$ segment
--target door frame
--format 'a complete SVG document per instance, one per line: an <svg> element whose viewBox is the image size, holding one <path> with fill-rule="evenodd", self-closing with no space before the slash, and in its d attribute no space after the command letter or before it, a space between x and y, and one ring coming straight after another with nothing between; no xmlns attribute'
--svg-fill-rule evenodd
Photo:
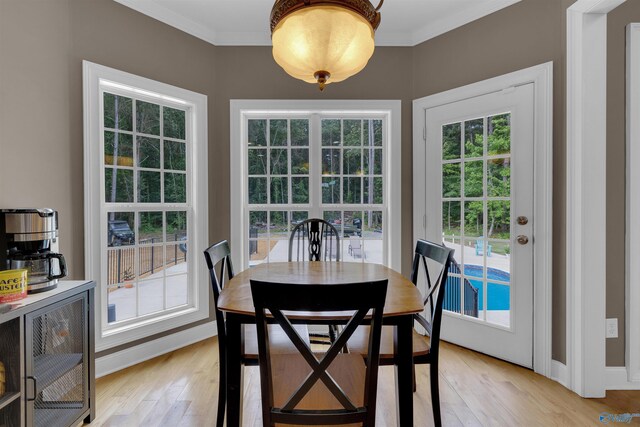
<svg viewBox="0 0 640 427"><path fill-rule="evenodd" d="M422 160L426 157L425 143L426 139L425 119L427 109L503 90L508 90L512 87L530 83L534 84L534 220L533 234L534 248L533 311L534 315L533 328L533 370L546 377L551 376L551 335L552 313L551 297L552 293L552 193L553 101L553 66L552 61L539 65L414 100L413 105L413 228L414 241L426 234L426 196L424 191L418 191L426 181L426 171Z"/></svg>

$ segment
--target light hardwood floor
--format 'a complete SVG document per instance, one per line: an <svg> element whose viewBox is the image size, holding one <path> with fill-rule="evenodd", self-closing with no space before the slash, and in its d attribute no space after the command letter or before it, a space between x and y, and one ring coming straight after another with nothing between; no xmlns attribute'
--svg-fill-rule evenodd
<svg viewBox="0 0 640 427"><path fill-rule="evenodd" d="M556 383L523 368L443 342L440 358L440 383L443 424L449 426L600 426L599 416L603 411L614 414L640 413L640 391L623 391L607 392L607 399L583 399ZM212 338L156 358L97 380L97 418L90 426L211 426L215 424L217 393L217 340ZM379 427L396 426L395 416L394 372L392 367L381 367L377 417ZM244 426L261 426L258 367L245 368ZM432 426L428 366L421 365L416 367L418 387L414 396L415 426ZM633 418L632 424L640 425L640 418Z"/></svg>

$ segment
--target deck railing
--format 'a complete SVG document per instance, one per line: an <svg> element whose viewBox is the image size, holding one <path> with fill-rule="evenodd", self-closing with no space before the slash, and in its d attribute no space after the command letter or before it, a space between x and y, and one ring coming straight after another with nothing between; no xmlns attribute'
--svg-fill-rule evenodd
<svg viewBox="0 0 640 427"><path fill-rule="evenodd" d="M460 281L462 280L460 266L454 259L449 269L445 292L443 307L446 310L457 313L461 313L462 308L463 314L478 318L478 291L465 277L464 282L464 290L461 291ZM461 299L464 301L461 305Z"/></svg>
<svg viewBox="0 0 640 427"><path fill-rule="evenodd" d="M162 246L139 246L139 269L138 278L143 278L170 266L186 261L186 253L179 249L179 242L176 235L175 245L167 247L166 259ZM108 251L107 267L108 281L108 285L121 283L135 280L135 253L136 247L120 247L114 251ZM156 239L150 238L139 242L140 245L154 244Z"/></svg>

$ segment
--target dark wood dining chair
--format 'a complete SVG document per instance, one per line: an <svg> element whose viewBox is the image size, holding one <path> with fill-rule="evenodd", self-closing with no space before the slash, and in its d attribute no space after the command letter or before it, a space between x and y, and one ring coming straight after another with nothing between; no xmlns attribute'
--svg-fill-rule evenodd
<svg viewBox="0 0 640 427"><path fill-rule="evenodd" d="M339 233L334 225L322 219L317 218L313 218L302 221L293 228L289 240L288 262L317 261L340 261L340 240ZM317 344L325 344L327 339L334 343L338 330L335 325L328 326L328 333L322 333L318 332L310 334L312 343Z"/></svg>
<svg viewBox="0 0 640 427"><path fill-rule="evenodd" d="M424 301L426 316L419 314L414 315L414 320L427 332L423 335L414 328L413 333L413 358L414 364L430 364L431 396L435 426L441 426L441 415L439 397L438 366L439 345L445 287L451 262L452 263L454 250L425 240L418 240L415 250L411 278L412 283L417 286L421 269L423 269L426 282L426 294ZM394 365L394 340L393 327L385 326L382 331L380 358L380 365ZM354 334L347 345L349 351L363 354L367 354L367 327L360 327Z"/></svg>
<svg viewBox="0 0 640 427"><path fill-rule="evenodd" d="M380 337L382 326L382 317L388 283L387 279L374 282L324 285L304 284L284 284L251 280L251 288L256 314L260 367L263 426L272 426L276 423L303 425L340 425L360 423L364 426L375 426L376 404ZM299 311L309 312L332 311L348 311L351 317L327 352L316 355L293 328L291 321ZM341 353L342 348L371 309L368 342L367 365L360 354ZM296 355L275 353L270 344L267 309L299 351Z"/></svg>
<svg viewBox="0 0 640 427"><path fill-rule="evenodd" d="M339 234L334 225L322 219L313 218L302 221L294 227L291 233L289 241L289 249L288 258L289 262L294 261L298 262L303 261L340 261L340 239Z"/></svg>
<svg viewBox="0 0 640 427"><path fill-rule="evenodd" d="M216 323L218 335L219 363L219 377L218 408L216 426L220 427L224 425L226 402L226 393L227 339L224 312L218 309L218 301L220 294L226 283L234 277L234 272L230 254L230 249L228 241L224 240L211 246L204 251L205 258L209 272L215 308ZM258 355L257 334L255 325L245 325L243 333L244 349L241 362L245 365L258 365ZM273 324L270 328L270 345L278 351L284 353L295 353L298 351L279 327ZM305 342L309 342L307 325L296 325L296 330Z"/></svg>

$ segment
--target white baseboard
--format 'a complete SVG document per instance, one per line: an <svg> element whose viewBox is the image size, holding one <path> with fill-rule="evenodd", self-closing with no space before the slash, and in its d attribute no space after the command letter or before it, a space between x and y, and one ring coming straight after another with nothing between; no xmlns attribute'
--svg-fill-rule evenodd
<svg viewBox="0 0 640 427"><path fill-rule="evenodd" d="M558 382L565 387L568 388L569 380L568 382L569 376L568 378L569 373L566 365L556 360L551 360L551 374L550 378L555 381Z"/></svg>
<svg viewBox="0 0 640 427"><path fill-rule="evenodd" d="M96 379L150 359L211 337L217 334L216 326L215 322L210 322L180 332L145 343L114 353L96 359Z"/></svg>
<svg viewBox="0 0 640 427"><path fill-rule="evenodd" d="M629 381L627 369L626 367L605 367L605 386L606 390L640 390L640 381Z"/></svg>

